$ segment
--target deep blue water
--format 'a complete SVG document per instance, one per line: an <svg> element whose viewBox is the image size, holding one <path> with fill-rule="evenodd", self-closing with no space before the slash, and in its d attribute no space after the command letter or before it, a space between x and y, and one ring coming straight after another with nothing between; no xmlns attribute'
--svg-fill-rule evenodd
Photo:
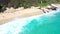
<svg viewBox="0 0 60 34"><path fill-rule="evenodd" d="M5 24L1 25L0 26L0 34L60 34L60 9L58 9L55 11L50 13L44 14L41 16L39 15L25 18L22 19L16 18L9 22Z"/></svg>

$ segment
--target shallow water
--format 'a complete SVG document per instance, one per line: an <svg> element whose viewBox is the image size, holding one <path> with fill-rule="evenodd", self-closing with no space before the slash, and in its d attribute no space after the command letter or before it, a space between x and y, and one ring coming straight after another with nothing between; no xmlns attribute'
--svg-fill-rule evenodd
<svg viewBox="0 0 60 34"><path fill-rule="evenodd" d="M53 16L51 13L47 15L44 15L39 18L31 20L30 23L25 26L24 27L22 33L23 34L60 34L60 12L56 12L58 13L54 13ZM50 15L51 15L51 16L50 17Z"/></svg>
<svg viewBox="0 0 60 34"><path fill-rule="evenodd" d="M16 18L9 22L5 24L1 25L0 26L0 34L60 34L60 10L58 9L57 8L56 12L52 12L50 13L44 14L41 16L39 15L26 18L20 19L21 18Z"/></svg>

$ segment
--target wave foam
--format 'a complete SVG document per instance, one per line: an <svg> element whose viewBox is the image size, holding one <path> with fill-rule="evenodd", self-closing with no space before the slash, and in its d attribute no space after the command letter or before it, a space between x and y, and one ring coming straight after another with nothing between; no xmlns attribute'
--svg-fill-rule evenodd
<svg viewBox="0 0 60 34"><path fill-rule="evenodd" d="M45 16L43 15L49 16L53 16L55 13L60 12L60 9L55 10L57 11L53 11L49 13L45 13L41 15L34 16L25 18L16 18L9 22L5 24L1 25L0 26L0 34L8 34L6 33L14 34L18 34L18 32L21 32L23 27L24 26L28 24L31 20L39 18L41 16Z"/></svg>

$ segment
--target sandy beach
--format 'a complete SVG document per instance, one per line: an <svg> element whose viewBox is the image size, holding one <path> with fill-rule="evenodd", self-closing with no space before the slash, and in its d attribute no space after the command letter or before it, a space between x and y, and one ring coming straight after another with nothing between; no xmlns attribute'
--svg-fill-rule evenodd
<svg viewBox="0 0 60 34"><path fill-rule="evenodd" d="M40 7L33 7L25 9L22 7L18 7L20 8L15 9L11 7L12 8L7 8L6 12L5 10L4 13L0 13L0 24L3 24L10 21L15 18L24 18L36 15L39 15L44 13L41 9L37 9ZM57 5L59 6L58 3ZM47 11L46 9L45 11Z"/></svg>
<svg viewBox="0 0 60 34"><path fill-rule="evenodd" d="M16 9L10 8L11 9L7 9L4 13L0 13L0 24L6 23L6 22L10 21L15 18L22 18L29 17L34 15L38 15L43 14L42 10L35 8L26 8L28 9L20 8Z"/></svg>

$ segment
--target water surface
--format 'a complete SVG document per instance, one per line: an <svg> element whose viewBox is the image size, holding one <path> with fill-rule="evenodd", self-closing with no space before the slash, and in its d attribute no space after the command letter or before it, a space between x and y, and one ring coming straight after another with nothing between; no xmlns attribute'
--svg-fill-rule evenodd
<svg viewBox="0 0 60 34"><path fill-rule="evenodd" d="M44 14L41 16L39 15L25 18L19 19L21 18L16 18L9 22L5 24L1 25L0 26L0 34L60 34L60 10L58 8L55 12L51 12L46 14Z"/></svg>

